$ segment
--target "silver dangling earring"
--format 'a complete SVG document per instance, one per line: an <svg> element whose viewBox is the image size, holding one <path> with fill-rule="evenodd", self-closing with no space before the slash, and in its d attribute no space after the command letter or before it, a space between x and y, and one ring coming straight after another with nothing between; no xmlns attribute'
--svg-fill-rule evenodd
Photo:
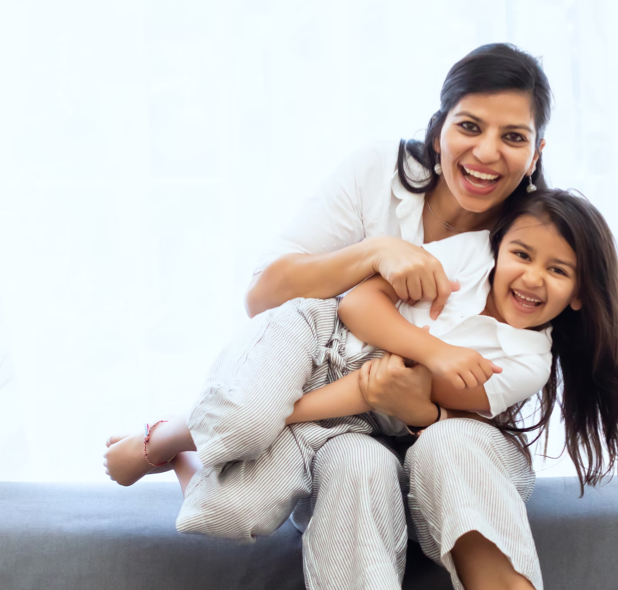
<svg viewBox="0 0 618 590"><path fill-rule="evenodd" d="M442 168L439 159L439 153L437 156L437 162L434 167L435 174L436 173L439 177L442 173Z"/></svg>
<svg viewBox="0 0 618 590"><path fill-rule="evenodd" d="M537 189L536 185L533 184L532 179L532 175L527 176L529 180L529 184L526 188L527 193L531 193L537 190Z"/></svg>

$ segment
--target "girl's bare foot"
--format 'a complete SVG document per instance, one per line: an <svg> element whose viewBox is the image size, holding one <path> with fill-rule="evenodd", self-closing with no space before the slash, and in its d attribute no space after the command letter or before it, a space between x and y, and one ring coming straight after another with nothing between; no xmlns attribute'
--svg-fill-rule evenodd
<svg viewBox="0 0 618 590"><path fill-rule="evenodd" d="M173 468L166 465L157 468L148 463L144 455L144 433L125 436L119 435L110 437L106 443L108 449L104 455L104 464L106 472L111 479L124 486L130 486L147 474L155 471L159 472ZM196 450L184 418L177 417L159 424L152 430L147 448L149 463L164 463L171 460L178 452Z"/></svg>

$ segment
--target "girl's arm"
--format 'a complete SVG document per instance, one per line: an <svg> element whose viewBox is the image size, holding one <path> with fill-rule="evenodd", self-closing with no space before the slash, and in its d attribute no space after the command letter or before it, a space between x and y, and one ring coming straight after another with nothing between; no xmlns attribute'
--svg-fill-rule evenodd
<svg viewBox="0 0 618 590"><path fill-rule="evenodd" d="M306 394L295 404L293 413L286 420L286 425L301 422L307 422L365 413L372 409L365 401L361 393L359 385L359 376L360 370L353 372L334 382Z"/></svg>
<svg viewBox="0 0 618 590"><path fill-rule="evenodd" d="M345 376L341 379L306 394L295 404L293 413L286 419L286 425L302 422L308 422L365 413L373 409L365 400L360 388L359 379L362 369ZM453 417L480 417L474 414L470 415L452 410L486 411L490 408L484 386L468 389L464 395L453 388L447 380L433 377L431 384L431 402L437 403L444 408L448 408L448 416ZM401 395L409 397L410 403L405 414L408 423L418 426L429 424L434 420L435 406L427 403L426 396L415 389L420 389L416 383L404 383Z"/></svg>
<svg viewBox="0 0 618 590"><path fill-rule="evenodd" d="M338 311L339 317L356 337L376 347L428 366L427 359L434 356L443 343L423 329L413 325L402 317L395 305L400 300L389 283L379 276L374 276L358 286L343 298Z"/></svg>

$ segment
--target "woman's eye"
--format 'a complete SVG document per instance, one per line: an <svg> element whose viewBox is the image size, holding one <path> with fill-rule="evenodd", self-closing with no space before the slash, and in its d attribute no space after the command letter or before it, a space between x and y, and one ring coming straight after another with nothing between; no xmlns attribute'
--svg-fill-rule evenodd
<svg viewBox="0 0 618 590"><path fill-rule="evenodd" d="M464 122L460 123L460 127L467 131L476 131L478 130L478 126L474 123L467 121L469 122Z"/></svg>
<svg viewBox="0 0 618 590"><path fill-rule="evenodd" d="M507 140L513 142L518 143L525 142L526 138L520 134L512 132L513 133L508 133L505 137Z"/></svg>

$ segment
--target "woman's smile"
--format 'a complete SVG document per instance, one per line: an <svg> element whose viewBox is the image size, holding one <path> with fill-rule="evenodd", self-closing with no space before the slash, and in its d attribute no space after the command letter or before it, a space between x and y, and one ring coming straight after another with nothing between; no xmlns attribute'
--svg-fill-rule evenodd
<svg viewBox="0 0 618 590"><path fill-rule="evenodd" d="M433 197L444 215L456 219L457 209L475 213L487 212L501 204L516 188L525 176L531 174L544 143L540 142L538 148L530 95L526 93L509 91L492 94L471 94L464 97L449 113L444 123L436 149L439 153L443 175Z"/></svg>
<svg viewBox="0 0 618 590"><path fill-rule="evenodd" d="M463 183L464 190L480 195L486 195L493 192L503 176L494 171L480 166L469 164L460 164L459 167Z"/></svg>

